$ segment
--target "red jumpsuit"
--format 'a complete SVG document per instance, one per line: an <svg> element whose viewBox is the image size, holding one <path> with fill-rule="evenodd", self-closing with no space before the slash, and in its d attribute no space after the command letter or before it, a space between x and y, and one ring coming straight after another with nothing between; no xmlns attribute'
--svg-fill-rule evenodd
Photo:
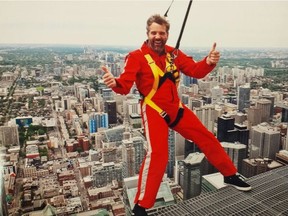
<svg viewBox="0 0 288 216"><path fill-rule="evenodd" d="M153 207L159 187L165 171L168 160L168 126L165 120L161 117L157 111L142 101L142 117L148 148L146 156L142 164L139 176L138 189L135 199L136 203L145 208L149 208ZM231 160L224 150L219 142L211 132L207 130L196 116L190 109L183 105L184 111L183 116L178 123L173 129L182 135L186 139L194 141L205 155L210 163L214 166L225 176L234 175L237 171ZM126 61L123 72L116 80L117 86L112 90L120 94L128 94L134 82L142 95L147 96L152 88L154 80L153 73L144 56L146 54L150 54L158 67L165 71L166 63L165 64L166 54L160 56L149 48L145 41L141 48L132 52L126 57ZM166 111L172 122L176 119L180 101L175 83L169 79L166 79L152 98L153 102ZM209 66L206 62L206 58L196 63L193 59L179 50L174 62L179 71L189 76L197 78L202 78L212 71L215 66ZM166 45L165 48L166 52L172 52L174 48Z"/></svg>

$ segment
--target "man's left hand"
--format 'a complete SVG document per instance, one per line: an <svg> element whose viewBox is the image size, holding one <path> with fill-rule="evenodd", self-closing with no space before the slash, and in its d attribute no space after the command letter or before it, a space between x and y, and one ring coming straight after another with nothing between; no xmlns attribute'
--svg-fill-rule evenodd
<svg viewBox="0 0 288 216"><path fill-rule="evenodd" d="M213 65L218 63L220 58L220 52L216 50L216 44L215 41L206 59L206 63L209 65Z"/></svg>

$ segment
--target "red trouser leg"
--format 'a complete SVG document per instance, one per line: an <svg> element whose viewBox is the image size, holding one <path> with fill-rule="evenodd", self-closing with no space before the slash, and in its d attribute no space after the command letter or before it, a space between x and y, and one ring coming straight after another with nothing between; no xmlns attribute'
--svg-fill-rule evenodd
<svg viewBox="0 0 288 216"><path fill-rule="evenodd" d="M209 131L206 128L192 111L186 107L184 107L184 114L182 118L179 122L173 129L178 132L186 139L194 141L201 150L205 155L210 163L222 174L226 176L234 175L237 171L237 170L229 157L215 136Z"/></svg>
<svg viewBox="0 0 288 216"><path fill-rule="evenodd" d="M146 138L148 147L146 156L142 164L140 171L138 183L138 190L134 202L145 208L150 208L154 205L158 190L160 186L163 176L165 172L168 160L168 127L164 119L154 110L150 107L145 104L142 108L142 115Z"/></svg>

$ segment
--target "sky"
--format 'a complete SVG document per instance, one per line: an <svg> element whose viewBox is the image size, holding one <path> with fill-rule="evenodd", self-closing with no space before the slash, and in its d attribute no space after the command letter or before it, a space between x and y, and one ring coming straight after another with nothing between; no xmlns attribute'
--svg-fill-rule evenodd
<svg viewBox="0 0 288 216"><path fill-rule="evenodd" d="M34 1L6 1L0 0L0 44L29 43L95 45L140 46L146 38L146 21L149 16L155 14L164 15L172 1L164 0L98 0L82 1L78 0L70 1L66 0L62 1L55 0L47 1L40 0ZM237 0L193 0L180 45L180 47L210 47L215 41L218 47L259 47L263 48L276 47L288 48L288 0L277 1L273 0ZM168 44L175 46L178 39L189 1L190 0L174 0L168 14L168 18L171 25Z"/></svg>

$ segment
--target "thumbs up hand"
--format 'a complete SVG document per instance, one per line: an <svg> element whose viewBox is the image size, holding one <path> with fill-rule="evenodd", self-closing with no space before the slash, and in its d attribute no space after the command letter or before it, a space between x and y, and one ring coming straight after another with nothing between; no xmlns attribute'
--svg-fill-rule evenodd
<svg viewBox="0 0 288 216"><path fill-rule="evenodd" d="M209 53L207 58L206 59L206 63L209 65L217 64L219 62L220 56L220 52L216 50L216 44L215 41Z"/></svg>
<svg viewBox="0 0 288 216"><path fill-rule="evenodd" d="M116 83L115 77L113 75L104 65L102 68L102 69L105 73L102 78L104 83L110 88L116 87L117 84Z"/></svg>

